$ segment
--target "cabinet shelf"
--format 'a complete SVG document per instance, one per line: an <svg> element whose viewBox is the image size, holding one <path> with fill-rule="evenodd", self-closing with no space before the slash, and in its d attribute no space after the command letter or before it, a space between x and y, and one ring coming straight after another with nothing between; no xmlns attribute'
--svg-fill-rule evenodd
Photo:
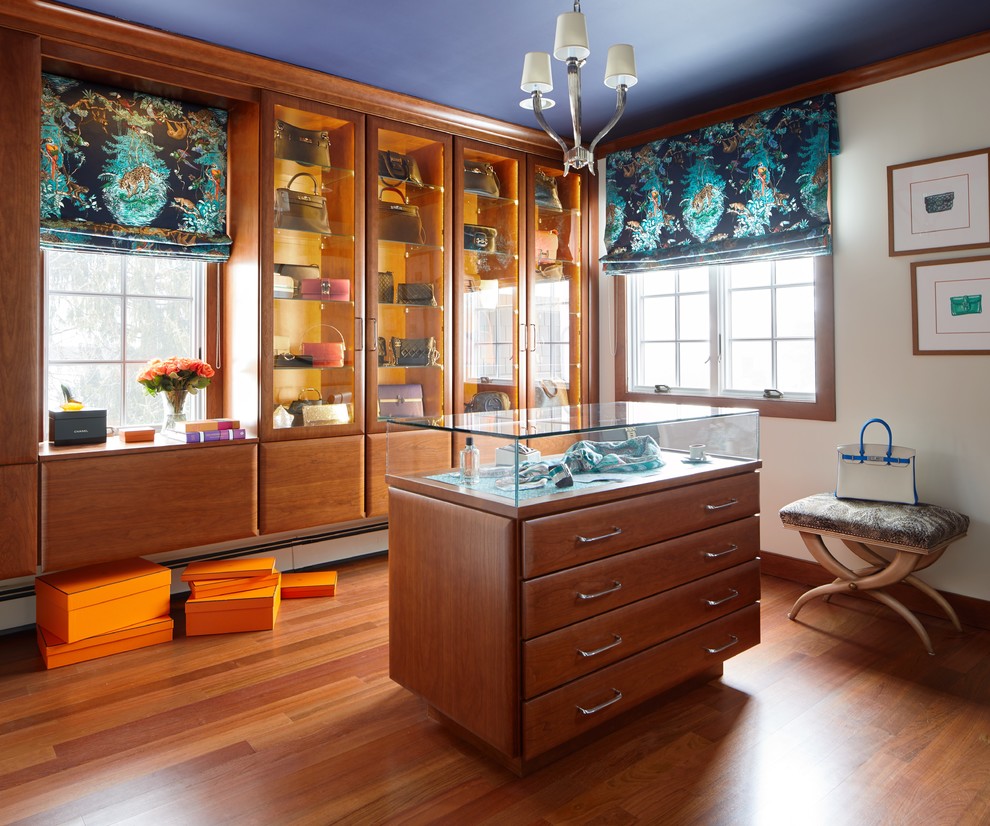
<svg viewBox="0 0 990 826"><path fill-rule="evenodd" d="M403 248L406 255L430 253L435 252L442 252L444 248L442 245L418 244L420 243L398 241L384 238L379 238L377 243L386 245L394 249L399 248Z"/></svg>
<svg viewBox="0 0 990 826"><path fill-rule="evenodd" d="M332 299L322 296L284 296L274 295L275 301L310 302L316 302L341 306L354 306L354 300L338 300Z"/></svg>
<svg viewBox="0 0 990 826"><path fill-rule="evenodd" d="M326 189L328 186L354 177L354 170L349 168L310 164L279 156L275 156L275 160L284 165L290 165L301 168L306 171L316 170L320 173L322 188Z"/></svg>
<svg viewBox="0 0 990 826"><path fill-rule="evenodd" d="M310 238L317 237L322 239L322 243L332 242L353 246L355 235L338 231L331 228L331 232L321 232L289 229L285 228L275 227L275 238L297 239L302 238Z"/></svg>

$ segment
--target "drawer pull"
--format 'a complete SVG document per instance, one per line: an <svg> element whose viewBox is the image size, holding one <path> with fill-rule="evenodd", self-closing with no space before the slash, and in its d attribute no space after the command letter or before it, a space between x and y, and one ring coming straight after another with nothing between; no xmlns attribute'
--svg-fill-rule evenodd
<svg viewBox="0 0 990 826"><path fill-rule="evenodd" d="M733 498L722 504L717 505L709 504L705 505L705 509L709 511L714 511L724 509L732 506L738 504L738 500L735 498Z"/></svg>
<svg viewBox="0 0 990 826"><path fill-rule="evenodd" d="M622 588L622 583L617 580L613 580L613 586L604 590L591 594L577 593L577 598L583 600L588 600L598 598L617 591Z"/></svg>
<svg viewBox="0 0 990 826"><path fill-rule="evenodd" d="M738 545L732 544L729 548L723 551L717 552L709 551L705 553L705 557L710 559L719 558L733 553L738 549Z"/></svg>
<svg viewBox="0 0 990 826"><path fill-rule="evenodd" d="M709 647L705 649L709 654L718 654L737 644L739 641L738 637L730 634L730 641L726 644L717 648L711 648Z"/></svg>
<svg viewBox="0 0 990 826"><path fill-rule="evenodd" d="M739 597L739 592L730 588L730 592L729 596L719 599L714 600L712 599L705 599L704 601L708 606L712 607L720 605Z"/></svg>
<svg viewBox="0 0 990 826"><path fill-rule="evenodd" d="M613 526L611 532L600 536L590 537L578 536L577 539L579 543L588 543L595 542L610 538L619 535L623 532L621 528Z"/></svg>
<svg viewBox="0 0 990 826"><path fill-rule="evenodd" d="M614 696L610 699L600 704L589 709L579 706L576 708L584 715L592 715L620 701L623 697L622 693L613 687Z"/></svg>
<svg viewBox="0 0 990 826"><path fill-rule="evenodd" d="M577 649L578 653L583 657L590 657L598 655L616 647L622 643L622 639L621 636L613 633L614 641L599 648L589 651Z"/></svg>

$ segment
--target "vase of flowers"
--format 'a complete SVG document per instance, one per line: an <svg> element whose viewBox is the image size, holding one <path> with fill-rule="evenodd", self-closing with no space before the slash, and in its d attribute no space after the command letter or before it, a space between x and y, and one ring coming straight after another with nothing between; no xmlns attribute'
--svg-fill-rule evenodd
<svg viewBox="0 0 990 826"><path fill-rule="evenodd" d="M156 359L149 361L136 380L143 385L149 395L162 397L164 415L162 431L174 429L176 422L185 421L184 407L187 397L208 386L215 372L209 364L200 360L180 357L170 357L164 360Z"/></svg>

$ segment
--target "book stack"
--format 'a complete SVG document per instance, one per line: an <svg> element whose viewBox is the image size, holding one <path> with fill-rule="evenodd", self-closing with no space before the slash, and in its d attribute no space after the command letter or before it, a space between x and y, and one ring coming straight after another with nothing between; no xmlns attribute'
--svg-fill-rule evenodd
<svg viewBox="0 0 990 826"><path fill-rule="evenodd" d="M176 422L172 428L164 431L163 435L170 439L185 443L212 442L246 438L246 430L240 427L240 421L235 419L220 418L195 421Z"/></svg>
<svg viewBox="0 0 990 826"><path fill-rule="evenodd" d="M304 571L293 573L283 573L281 581L281 595L283 599L296 598L325 597L331 597L335 595L338 574L334 571Z"/></svg>
<svg viewBox="0 0 990 826"><path fill-rule="evenodd" d="M280 582L281 574L275 570L275 557L208 560L190 563L180 577L190 588L190 596L185 605L186 632L189 636L262 630L272 630L279 611L281 596Z"/></svg>
<svg viewBox="0 0 990 826"><path fill-rule="evenodd" d="M36 629L39 648L46 668L53 668L170 641L173 633L173 619L169 616L171 573L168 568L139 558L87 566L40 576L36 580Z"/></svg>

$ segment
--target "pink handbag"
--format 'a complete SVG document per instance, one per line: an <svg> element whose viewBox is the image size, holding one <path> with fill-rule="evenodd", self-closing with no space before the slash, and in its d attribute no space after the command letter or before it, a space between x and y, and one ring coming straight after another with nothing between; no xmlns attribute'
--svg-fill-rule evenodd
<svg viewBox="0 0 990 826"><path fill-rule="evenodd" d="M350 282L346 279L322 279L307 279L300 282L300 290L303 297L310 298L322 298L335 301L350 301Z"/></svg>
<svg viewBox="0 0 990 826"><path fill-rule="evenodd" d="M536 250L538 262L552 261L556 260L558 251L559 241L559 236L557 230L538 230L536 234Z"/></svg>
<svg viewBox="0 0 990 826"><path fill-rule="evenodd" d="M307 335L312 329L327 327L335 332L340 338L340 342L327 342L321 341L311 342L305 341L301 342L302 354L313 356L313 367L340 367L344 366L345 343L342 335L338 329L330 325L318 325L307 331Z"/></svg>

